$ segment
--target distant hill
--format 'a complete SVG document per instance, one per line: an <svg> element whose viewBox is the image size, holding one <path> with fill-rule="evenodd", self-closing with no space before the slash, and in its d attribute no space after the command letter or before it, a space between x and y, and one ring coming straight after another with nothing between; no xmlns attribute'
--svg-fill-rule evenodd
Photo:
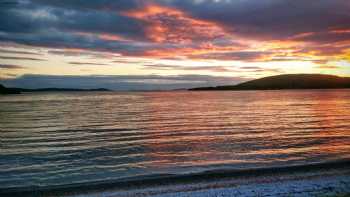
<svg viewBox="0 0 350 197"><path fill-rule="evenodd" d="M195 91L206 90L269 90L292 89L329 89L346 88L350 88L350 77L340 77L332 75L314 74L287 74L281 75L267 77L246 82L236 85L221 86L211 87L202 87L190 89Z"/></svg>
<svg viewBox="0 0 350 197"><path fill-rule="evenodd" d="M66 88L49 88L33 89L15 88L7 88L0 84L0 94L18 94L22 92L73 92L90 91L111 91L108 89L103 88L93 89L84 89Z"/></svg>

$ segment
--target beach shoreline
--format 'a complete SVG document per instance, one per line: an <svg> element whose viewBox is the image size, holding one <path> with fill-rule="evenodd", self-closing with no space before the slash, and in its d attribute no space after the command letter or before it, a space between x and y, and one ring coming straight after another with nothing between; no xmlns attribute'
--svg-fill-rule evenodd
<svg viewBox="0 0 350 197"><path fill-rule="evenodd" d="M300 172L279 173L266 175L259 175L255 177L245 177L202 180L197 182L187 183L166 184L157 186L156 185L138 188L115 190L110 190L81 194L65 195L63 196L76 197L95 197L99 196L122 197L130 197L135 196L142 197L146 196L163 197L185 197L189 196L194 197L200 197L205 196L209 197L226 196L262 196L296 196L300 197L313 196L343 196L341 197L350 195L350 169L331 169L318 171Z"/></svg>
<svg viewBox="0 0 350 197"><path fill-rule="evenodd" d="M161 197L184 196L286 196L290 195L295 196L306 196L322 194L322 196L330 196L340 194L350 194L350 160L342 160L333 162L293 166L288 166L273 168L265 168L238 170L236 169L224 169L204 172L195 174L179 175L157 175L131 178L117 181L106 182L98 182L86 184L77 184L49 187L36 188L8 189L0 191L1 196L67 196L71 197L120 196L126 197L133 196L157 196Z"/></svg>

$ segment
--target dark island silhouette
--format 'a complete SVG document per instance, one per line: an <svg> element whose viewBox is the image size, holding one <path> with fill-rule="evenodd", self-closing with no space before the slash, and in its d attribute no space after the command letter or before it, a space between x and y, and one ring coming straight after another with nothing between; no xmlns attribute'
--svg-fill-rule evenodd
<svg viewBox="0 0 350 197"><path fill-rule="evenodd" d="M16 88L7 88L4 86L0 84L0 94L19 94L22 92L73 92L92 91L111 91L108 89L103 88L91 89L85 89L67 88L44 88L34 89Z"/></svg>
<svg viewBox="0 0 350 197"><path fill-rule="evenodd" d="M234 90L271 90L294 89L333 89L350 88L350 77L341 77L333 75L315 74L286 74L280 75L272 76L241 83L237 85L233 85L210 87L202 87L189 89L189 90L196 91Z"/></svg>
<svg viewBox="0 0 350 197"><path fill-rule="evenodd" d="M4 87L4 86L0 84L0 94L19 94L20 92L20 91L13 89Z"/></svg>

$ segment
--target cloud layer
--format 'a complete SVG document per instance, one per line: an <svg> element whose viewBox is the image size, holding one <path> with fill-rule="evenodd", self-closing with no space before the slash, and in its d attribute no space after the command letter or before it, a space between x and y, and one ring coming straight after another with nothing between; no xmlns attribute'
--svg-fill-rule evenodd
<svg viewBox="0 0 350 197"><path fill-rule="evenodd" d="M139 66L138 74L167 71L181 75L187 72L197 72L204 75L208 73L217 74L231 73L239 77L243 73L255 73L262 76L267 73L280 74L288 70L295 71L287 62L296 62L297 66L304 64L322 71L341 69L333 62L339 62L343 65L350 65L350 4L348 0L321 0L317 1L293 0L195 0L191 1L177 0L102 0L98 1L72 0L14 0L12 1L0 1L0 64L5 65L15 65L29 62L31 66L39 62L46 62L57 67L62 63L67 64L74 68L85 66L95 67L115 64ZM236 67L228 66L220 63L203 65L186 65L187 61L210 61L233 62ZM266 63L279 64L277 68L265 67ZM51 75L61 75L56 67ZM40 73L40 69L37 65L34 73ZM25 74L30 74L30 67ZM42 52L47 51L46 57ZM160 60L171 61L164 63ZM306 71L299 68L300 72ZM50 55L56 56L50 59ZM236 64L238 62L246 64Z"/></svg>
<svg viewBox="0 0 350 197"><path fill-rule="evenodd" d="M2 16L0 20L0 41L10 41L21 44L57 48L77 48L101 51L110 51L126 55L153 55L166 56L170 53L176 53L180 55L188 55L190 52L200 54L202 58L220 58L215 52L234 52L240 54L255 54L240 51L250 48L238 41L243 39L271 41L282 40L310 42L310 48L306 48L305 52L316 50L322 53L325 48L315 46L333 43L344 43L338 51L349 46L350 32L350 6L347 0L322 0L315 2L306 2L302 0L288 0L284 1L270 0L226 1L203 0L199 1L166 0L158 1L123 0L119 1L105 0L101 1L59 0L48 1L40 0L18 0L11 3L4 1L0 2L0 12ZM244 55L243 60L248 57Z"/></svg>

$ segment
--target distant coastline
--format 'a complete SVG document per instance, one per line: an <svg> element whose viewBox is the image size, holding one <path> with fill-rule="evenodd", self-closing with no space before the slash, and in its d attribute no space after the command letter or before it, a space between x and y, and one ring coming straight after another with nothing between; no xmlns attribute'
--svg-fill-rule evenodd
<svg viewBox="0 0 350 197"><path fill-rule="evenodd" d="M283 75L279 75L261 78L245 82L235 85L228 85L208 87L200 87L188 89L187 90L192 91L229 91L252 90L273 90L308 89L345 89L350 88L350 77L341 77L333 75L317 74L285 74ZM112 90L104 88L87 89L73 88L55 88L57 87L47 88L30 89L24 88L12 88L6 87L0 84L0 94L19 94L25 92L77 92L92 91L96 92L101 91L112 91ZM177 89L180 90L185 90L187 89Z"/></svg>
<svg viewBox="0 0 350 197"><path fill-rule="evenodd" d="M237 85L233 85L210 87L201 87L189 89L191 91L219 91L230 90L234 91L243 90L272 90L295 89L333 89L350 88L350 77L340 77L332 75L314 74L287 74L281 75L272 76L241 83Z"/></svg>
<svg viewBox="0 0 350 197"><path fill-rule="evenodd" d="M91 89L86 89L68 88L43 88L35 89L17 88L7 88L4 86L0 84L0 94L19 94L23 92L75 92L92 91L96 91L94 92L101 91L111 91L111 90L103 88Z"/></svg>

